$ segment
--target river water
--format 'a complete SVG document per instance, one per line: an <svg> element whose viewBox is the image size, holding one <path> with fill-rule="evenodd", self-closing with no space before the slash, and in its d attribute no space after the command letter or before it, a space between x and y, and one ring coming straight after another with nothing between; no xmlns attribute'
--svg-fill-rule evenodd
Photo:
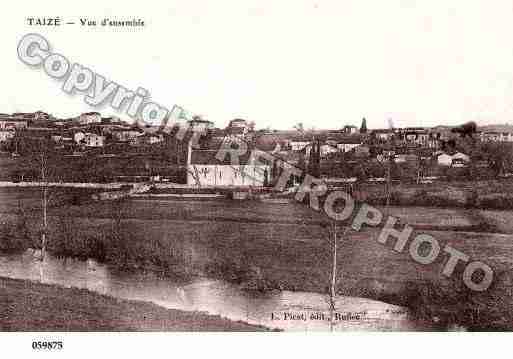
<svg viewBox="0 0 513 359"><path fill-rule="evenodd" d="M47 256L44 262L38 261L30 252L20 255L0 256L0 276L29 280L68 287L84 288L99 293L122 299L137 300L152 302L167 308L202 311L223 316L227 318L289 331L317 331L330 329L329 311L326 296L317 293L284 291L262 294L249 293L232 284L223 281L200 278L187 282L160 277L152 273L128 273L116 271L108 266L91 260L59 259ZM373 300L353 297L338 297L334 330L353 331L428 330L425 326L413 320L405 308Z"/></svg>

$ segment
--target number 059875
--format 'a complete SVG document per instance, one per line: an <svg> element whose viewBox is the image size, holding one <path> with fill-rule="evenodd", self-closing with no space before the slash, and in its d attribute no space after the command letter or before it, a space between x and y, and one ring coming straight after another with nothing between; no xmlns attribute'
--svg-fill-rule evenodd
<svg viewBox="0 0 513 359"><path fill-rule="evenodd" d="M63 349L63 342L61 341L33 341L32 344L32 349L37 350L59 350Z"/></svg>

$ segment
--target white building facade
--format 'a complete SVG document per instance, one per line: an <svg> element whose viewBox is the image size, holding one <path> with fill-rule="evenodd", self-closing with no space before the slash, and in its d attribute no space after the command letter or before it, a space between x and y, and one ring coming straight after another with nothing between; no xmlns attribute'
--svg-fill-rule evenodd
<svg viewBox="0 0 513 359"><path fill-rule="evenodd" d="M254 165L250 164L234 166L235 165L213 164L189 164L187 172L187 184L193 186L250 186L261 187L266 185L269 181L270 167L265 165Z"/></svg>
<svg viewBox="0 0 513 359"><path fill-rule="evenodd" d="M229 159L217 159L218 150L193 150L189 144L187 159L187 185L194 186L251 186L260 187L265 186L270 182L271 170L270 166L253 160L249 156L239 158L239 164L234 164L230 163Z"/></svg>

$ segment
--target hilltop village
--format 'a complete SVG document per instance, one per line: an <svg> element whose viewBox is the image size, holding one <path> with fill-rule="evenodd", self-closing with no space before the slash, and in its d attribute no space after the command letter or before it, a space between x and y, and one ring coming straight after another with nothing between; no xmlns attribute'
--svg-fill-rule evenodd
<svg viewBox="0 0 513 359"><path fill-rule="evenodd" d="M257 129L255 123L242 119L231 120L226 128L217 128L214 123L193 115L186 123L186 135L179 141L173 133L163 131L159 128L144 128L115 117L104 117L98 112L83 113L74 118L60 119L41 111L31 113L0 114L0 150L2 154L1 181L37 181L41 175L37 162L43 152L54 167L47 175L57 181L74 182L167 182L197 186L271 186L276 175L271 165L263 170L261 176L245 176L231 164L218 160L215 155L221 143L228 138L243 140L250 146L306 171L330 183L383 182L387 180L418 183L453 179L462 180L483 179L509 175L512 163L513 125L500 125L478 127L472 122L459 126L413 127L404 128L368 129L365 118L361 120L360 126L342 125L339 129L323 130L305 129L300 122L292 130ZM201 135L195 147L188 146L193 134L200 131ZM252 166L243 160L240 166Z"/></svg>

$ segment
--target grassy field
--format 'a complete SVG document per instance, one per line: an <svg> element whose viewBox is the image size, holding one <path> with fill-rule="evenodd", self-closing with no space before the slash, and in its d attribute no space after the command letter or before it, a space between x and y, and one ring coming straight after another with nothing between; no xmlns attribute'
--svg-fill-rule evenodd
<svg viewBox="0 0 513 359"><path fill-rule="evenodd" d="M145 269L186 276L200 275L224 279L253 290L284 289L320 292L327 292L331 267L331 250L327 241L329 235L325 220L317 213L300 204L266 204L251 202L217 201L198 202L187 201L132 200L118 205L111 203L88 203L53 207L50 212L49 250L58 255L95 258L126 269ZM377 242L378 230L367 228L360 232L349 232L339 248L339 293L360 296L409 306L430 317L444 315L452 304L459 320L472 321L475 309L487 308L497 292L511 287L501 278L491 295L471 295L462 288L461 277L462 265L458 266L454 277L446 278L441 273L449 255L442 253L435 262L429 265L416 264L410 257L407 247L403 253L393 251L393 242L383 245ZM438 240L442 248L448 244L470 256L472 260L483 260L494 269L498 278L513 267L513 236L511 230L511 213L500 211L482 211L460 208L389 207L388 214L399 216L402 222L417 225L416 233L428 233ZM12 212L19 199L33 205L26 226L32 239L36 239L41 220L37 201L25 193L18 198L16 192L3 193L2 221L12 223L19 220L19 215L7 213L10 207ZM502 233L465 231L485 220L501 226ZM513 309L513 297L507 292L502 297ZM458 230L447 230L447 227L459 227ZM113 235L113 228L117 228L118 235Z"/></svg>
<svg viewBox="0 0 513 359"><path fill-rule="evenodd" d="M0 278L0 331L156 331L260 331L264 328L201 313L166 309L150 303L117 299L83 290L36 283L27 281Z"/></svg>
<svg viewBox="0 0 513 359"><path fill-rule="evenodd" d="M196 201L192 200L132 199L129 203L125 203L123 217L152 220L163 219L234 221L260 223L319 224L328 222L326 216L294 201L288 204L266 203L252 201L210 200ZM448 229L477 230L473 227L485 224L498 227L488 231L504 233L513 233L513 226L508 226L509 219L513 219L510 211L490 210L457 207L399 206L391 206L385 211L383 206L376 205L386 214L400 218L402 222L424 229ZM82 189L52 190L50 192L50 213L59 216L106 218L113 218L118 208L110 203L91 202L90 196L95 190ZM37 215L41 213L41 190L36 188L0 189L0 214L13 214L22 209Z"/></svg>
<svg viewBox="0 0 513 359"><path fill-rule="evenodd" d="M513 181L510 179L502 179L500 180L458 181L445 182L441 181L426 184L404 183L394 183L391 191L390 200L390 204L401 206L415 206L465 208L507 210L513 209ZM384 204L386 200L385 184L378 184L362 183L355 186L355 190L353 194L354 198L372 204Z"/></svg>

